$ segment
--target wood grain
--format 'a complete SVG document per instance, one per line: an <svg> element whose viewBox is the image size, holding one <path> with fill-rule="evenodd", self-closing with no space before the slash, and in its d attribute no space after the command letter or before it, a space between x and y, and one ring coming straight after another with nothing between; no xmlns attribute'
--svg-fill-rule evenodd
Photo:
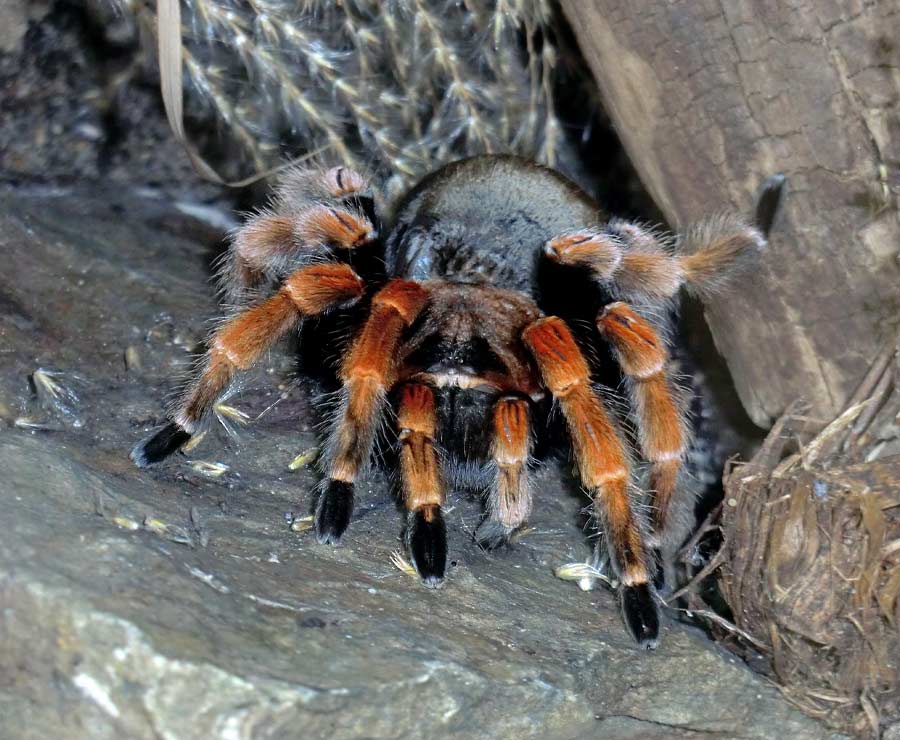
<svg viewBox="0 0 900 740"><path fill-rule="evenodd" d="M775 223L770 250L756 272L707 304L707 317L719 349L726 358L744 406L756 424L769 425L796 397L808 400L815 415L827 420L838 413L865 373L883 338L896 330L900 308L898 185L900 142L900 5L894 2L804 0L788 3L741 0L735 2L627 0L563 0L562 4L603 95L606 106L643 181L674 227L726 207L751 212L760 182L769 174L783 171L789 180L783 210Z"/></svg>

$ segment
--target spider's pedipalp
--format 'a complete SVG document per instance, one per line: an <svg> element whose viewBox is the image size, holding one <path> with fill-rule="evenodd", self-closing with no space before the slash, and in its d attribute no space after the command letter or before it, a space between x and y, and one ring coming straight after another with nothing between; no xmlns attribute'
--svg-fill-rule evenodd
<svg viewBox="0 0 900 740"><path fill-rule="evenodd" d="M416 282L397 279L391 281L374 296L369 316L343 364L340 375L343 385L341 402L327 448L326 468L329 481L342 481L352 487L358 476L364 474L369 464L377 431L385 407L387 393L397 380L397 352L404 330L415 320L427 300L427 291ZM350 520L331 519L320 512L330 512L331 507L327 500L332 495L330 482L320 496L316 518L317 535L320 542L337 544Z"/></svg>
<svg viewBox="0 0 900 740"><path fill-rule="evenodd" d="M638 436L644 457L652 464L649 485L653 498L652 538L658 543L672 534L671 509L680 471L687 446L688 435L683 415L676 402L670 379L667 374L668 353L661 338L649 323L626 304L617 302L607 306L598 317L597 326L600 332L610 343L629 382L631 396L637 418Z"/></svg>
<svg viewBox="0 0 900 740"><path fill-rule="evenodd" d="M531 513L532 503L528 466L531 450L531 439L528 401L518 396L501 397L496 403L493 414L493 440L491 450L493 478L486 500L487 516L475 531L475 539L482 547L493 549L504 543L512 532L523 524Z"/></svg>
<svg viewBox="0 0 900 740"><path fill-rule="evenodd" d="M400 447L400 473L403 502L408 514L405 540L413 564L425 584L430 587L438 587L442 584L446 567L447 551L446 530L441 509L444 499L444 493L435 446L437 423L434 395L430 388L421 384L407 384L402 389L398 408L397 423Z"/></svg>
<svg viewBox="0 0 900 740"><path fill-rule="evenodd" d="M443 585L447 556L447 544L446 527L441 507L436 505L420 507L414 511L409 512L406 531L406 542L411 560L423 583L430 588L438 588Z"/></svg>
<svg viewBox="0 0 900 740"><path fill-rule="evenodd" d="M622 583L622 606L626 613L626 621L640 645L653 648L658 638L658 609L653 596L648 559L640 521L629 493L630 465L623 443L603 405L591 386L588 365L565 322L556 316L537 320L524 330L522 339L534 356L546 386L559 403L567 422L582 483L591 493L596 514L608 539L611 559Z"/></svg>
<svg viewBox="0 0 900 740"><path fill-rule="evenodd" d="M187 387L170 413L170 422L161 430L137 445L132 452L132 459L141 466L157 462L176 451L199 429L218 398L227 389L237 371L246 370L257 362L267 349L297 325L303 317L319 314L329 309L351 303L361 297L364 287L362 280L347 264L325 263L301 268L288 277L278 292L263 301L240 312L217 329L208 342L208 349L196 375Z"/></svg>
<svg viewBox="0 0 900 740"><path fill-rule="evenodd" d="M219 278L223 290L231 299L239 299L244 292L255 287L261 283L271 260L271 255L286 252L294 246L293 241L294 222L292 218L266 210L262 210L250 216L243 225L233 232L229 252L223 263Z"/></svg>

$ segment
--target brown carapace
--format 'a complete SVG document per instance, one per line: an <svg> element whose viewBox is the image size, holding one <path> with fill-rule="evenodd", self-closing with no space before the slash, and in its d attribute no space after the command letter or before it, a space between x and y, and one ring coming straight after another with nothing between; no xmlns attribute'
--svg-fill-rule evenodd
<svg viewBox="0 0 900 740"><path fill-rule="evenodd" d="M485 515L474 536L486 548L501 544L528 520L534 494L531 472L537 457L546 453L554 419L559 419L606 543L605 558L618 578L625 621L640 646L655 647L659 632L657 560L685 538L693 497L682 466L691 436L685 417L686 392L671 377L667 344L674 302L682 285L701 293L720 287L764 248L783 182L777 176L767 181L754 222L730 215L707 219L673 240L635 223L605 218L598 205L558 173L514 157L486 156L456 162L427 177L401 200L389 218L381 219L372 185L361 175L345 168L292 170L284 176L269 208L252 216L236 233L222 273L226 294L240 308L210 336L205 357L169 412L167 424L133 449L132 458L140 467L163 460L201 430L237 373L257 362L267 348L312 316L346 329L349 341L336 377L341 390L323 457L324 480L315 502L315 527L319 542L337 545L352 520L355 486L366 474L385 417L395 418L401 500L407 512L405 540L411 560L426 586L441 586L448 558L443 508L448 487L471 488L484 495ZM609 388L622 384L629 394L628 424L623 424Z"/></svg>

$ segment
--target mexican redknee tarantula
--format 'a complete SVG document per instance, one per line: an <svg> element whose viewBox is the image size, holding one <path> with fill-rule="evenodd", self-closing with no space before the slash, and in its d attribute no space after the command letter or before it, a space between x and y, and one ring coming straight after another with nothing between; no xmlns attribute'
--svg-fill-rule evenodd
<svg viewBox="0 0 900 740"><path fill-rule="evenodd" d="M226 291L242 308L211 335L204 359L170 411L168 424L133 449L132 458L140 467L158 462L184 445L201 428L238 371L249 369L272 344L311 317L357 325L338 369L342 391L324 456L324 479L314 510L318 542L337 545L351 521L355 484L366 474L382 421L391 406L395 411L402 502L408 512L404 538L412 562L426 586L442 584L448 548L442 510L448 486L470 487L485 493L486 517L475 533L479 543L496 547L525 522L532 508L531 468L553 417L564 419L577 468L607 542L609 562L618 579L625 621L640 646L655 647L659 630L654 554L684 536L684 515L690 508L682 467L690 436L683 411L687 399L668 372L667 308L683 284L702 291L717 286L763 247L781 182L768 186L755 226L735 216L720 216L691 227L673 244L636 223L607 218L584 192L556 172L512 156L482 156L453 163L428 176L402 199L388 222L380 220L371 183L349 168L294 170L284 177L271 207L252 216L235 235L225 269ZM608 407L606 386L625 381L636 433L630 434ZM650 469L639 494L629 448L636 446Z"/></svg>

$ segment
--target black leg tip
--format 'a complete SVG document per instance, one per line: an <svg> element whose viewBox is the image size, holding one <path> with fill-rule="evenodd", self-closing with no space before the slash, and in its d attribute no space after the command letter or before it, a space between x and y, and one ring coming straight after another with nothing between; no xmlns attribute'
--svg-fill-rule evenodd
<svg viewBox="0 0 900 740"><path fill-rule="evenodd" d="M625 621L630 631L641 649L652 650L658 646L660 621L659 611L651 589L648 584L640 584L633 586L623 586L621 592L622 607Z"/></svg>
<svg viewBox="0 0 900 740"><path fill-rule="evenodd" d="M423 507L410 513L406 536L407 545L412 562L425 585L430 588L438 588L443 584L447 558L447 546L446 529L440 506L434 505Z"/></svg>
<svg viewBox="0 0 900 740"><path fill-rule="evenodd" d="M490 519L485 519L476 529L474 535L475 542L482 548L486 550L495 550L509 543L509 538L512 531L507 527L501 523Z"/></svg>
<svg viewBox="0 0 900 740"><path fill-rule="evenodd" d="M757 204L755 219L757 227L768 238L782 199L786 179L783 174L779 173L770 176L763 182Z"/></svg>
<svg viewBox="0 0 900 740"><path fill-rule="evenodd" d="M140 442L131 450L130 457L137 466L143 468L161 461L181 448L190 438L190 434L182 429L177 423L170 422L153 434Z"/></svg>
<svg viewBox="0 0 900 740"><path fill-rule="evenodd" d="M349 525L354 503L354 487L352 483L336 480L329 480L326 487L318 499L315 514L316 535L319 543L337 545Z"/></svg>

